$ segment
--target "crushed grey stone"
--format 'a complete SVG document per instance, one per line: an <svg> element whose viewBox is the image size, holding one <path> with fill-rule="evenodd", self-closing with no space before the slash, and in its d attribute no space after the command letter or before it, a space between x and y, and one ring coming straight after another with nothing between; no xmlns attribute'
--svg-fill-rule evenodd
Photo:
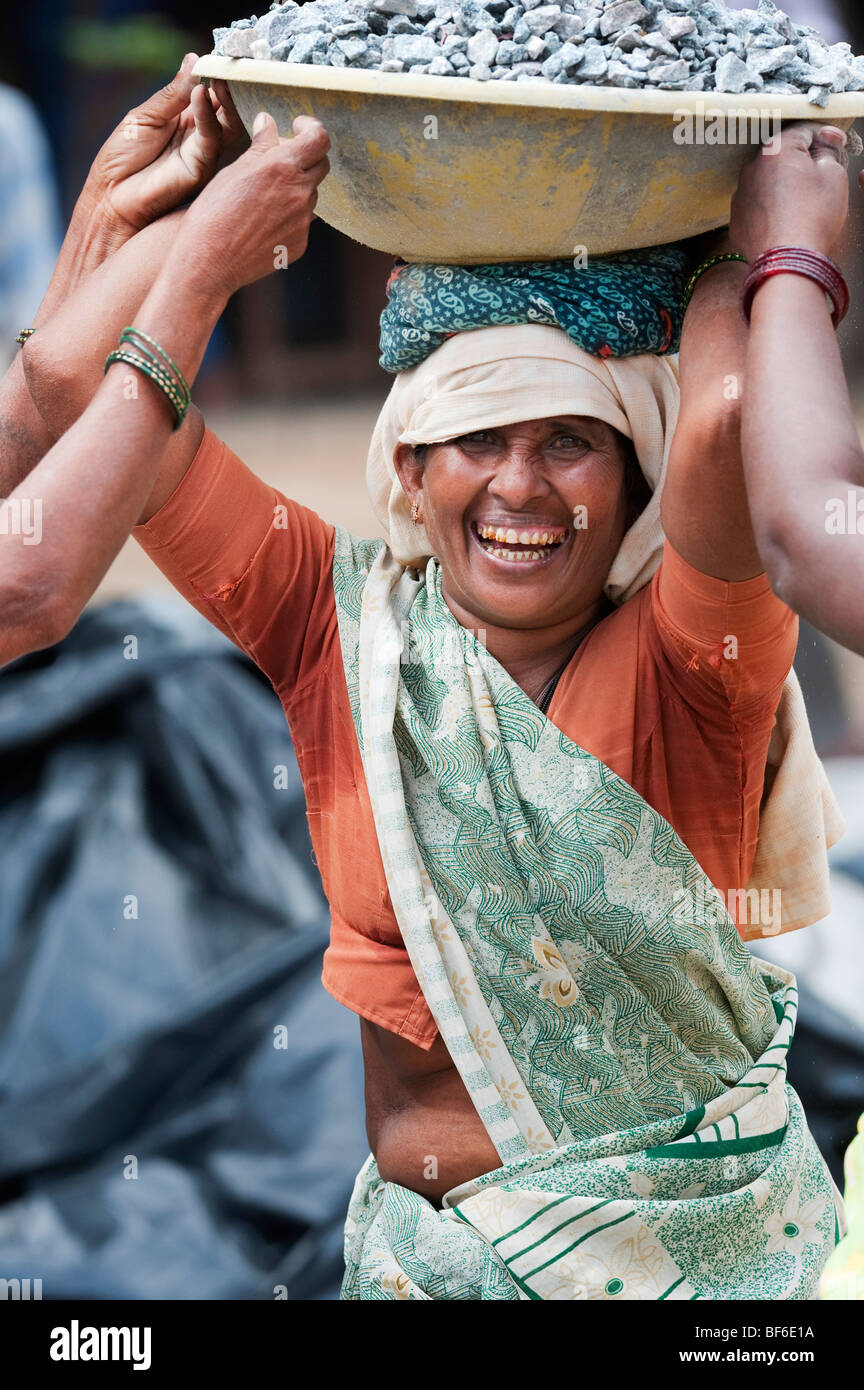
<svg viewBox="0 0 864 1390"><path fill-rule="evenodd" d="M403 35L399 34L393 39L393 56L400 59L407 65L430 63L439 56L439 48L432 39L426 36Z"/></svg>
<svg viewBox="0 0 864 1390"><path fill-rule="evenodd" d="M650 73L652 82L661 87L675 86L686 83L690 76L690 70L688 65L682 58L674 62L656 64L651 67Z"/></svg>
<svg viewBox="0 0 864 1390"><path fill-rule="evenodd" d="M373 0L369 8L383 15L394 15L401 14L413 19L418 13L417 0Z"/></svg>
<svg viewBox="0 0 864 1390"><path fill-rule="evenodd" d="M264 17L250 16L213 31L215 51L225 57L373 68L383 71L505 81L537 80L565 83L746 93L806 93L812 105L824 109L832 93L864 90L864 58L854 55L848 42L830 45L811 27L796 24L770 0L750 0L756 8L735 9L720 0L383 0L275 0Z"/></svg>

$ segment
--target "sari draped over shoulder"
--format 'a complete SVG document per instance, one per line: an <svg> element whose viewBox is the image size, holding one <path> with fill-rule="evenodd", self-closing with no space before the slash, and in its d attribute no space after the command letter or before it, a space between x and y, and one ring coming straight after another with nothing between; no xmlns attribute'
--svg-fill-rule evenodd
<svg viewBox="0 0 864 1390"><path fill-rule="evenodd" d="M383 541L361 541L337 527L333 578L346 679L388 886L406 949L446 1046L498 1155L502 1166L446 1193L440 1211L419 1194L381 1179L371 1155L357 1178L346 1225L344 1299L808 1299L816 1296L821 1270L846 1226L842 1202L807 1127L799 1098L786 1082L785 1060L796 1022L795 978L746 950L719 894L675 831L635 790L555 727L446 605L436 558L421 573L401 566Z"/></svg>

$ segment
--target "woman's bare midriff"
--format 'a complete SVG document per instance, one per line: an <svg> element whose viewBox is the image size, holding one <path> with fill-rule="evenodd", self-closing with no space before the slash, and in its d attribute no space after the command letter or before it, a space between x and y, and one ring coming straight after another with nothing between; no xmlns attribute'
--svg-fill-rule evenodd
<svg viewBox="0 0 864 1390"><path fill-rule="evenodd" d="M449 1189L500 1166L500 1160L439 1035L428 1052L384 1029L360 1019L364 1055L367 1135L382 1178L418 1192L437 1204Z"/></svg>

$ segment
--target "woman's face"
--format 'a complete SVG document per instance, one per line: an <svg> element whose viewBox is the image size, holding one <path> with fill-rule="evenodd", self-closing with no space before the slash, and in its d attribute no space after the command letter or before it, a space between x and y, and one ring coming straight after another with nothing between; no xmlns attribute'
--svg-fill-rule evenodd
<svg viewBox="0 0 864 1390"><path fill-rule="evenodd" d="M409 500L418 502L433 552L441 562L443 593L482 623L514 628L548 628L577 617L598 600L630 519L626 483L628 463L627 444L609 424L588 417L564 416L486 429L415 451L411 445L399 445L394 463Z"/></svg>

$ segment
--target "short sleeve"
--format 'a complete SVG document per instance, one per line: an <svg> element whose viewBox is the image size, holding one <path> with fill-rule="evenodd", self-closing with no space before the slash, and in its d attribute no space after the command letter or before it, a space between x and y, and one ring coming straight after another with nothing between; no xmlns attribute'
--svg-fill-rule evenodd
<svg viewBox="0 0 864 1390"><path fill-rule="evenodd" d="M171 496L148 522L134 529L133 535L179 592L255 661L283 697L289 696L321 655L324 632L333 628L335 621L332 568L335 529L311 510L289 500L247 468L225 443L207 428L192 464Z"/></svg>
<svg viewBox="0 0 864 1390"><path fill-rule="evenodd" d="M730 582L706 576L689 565L666 540L661 566L652 581L651 602L656 634L667 673L678 694L691 705L707 709L712 703L740 717L777 703L795 656L799 624L793 611L772 593L766 574L741 582Z"/></svg>

